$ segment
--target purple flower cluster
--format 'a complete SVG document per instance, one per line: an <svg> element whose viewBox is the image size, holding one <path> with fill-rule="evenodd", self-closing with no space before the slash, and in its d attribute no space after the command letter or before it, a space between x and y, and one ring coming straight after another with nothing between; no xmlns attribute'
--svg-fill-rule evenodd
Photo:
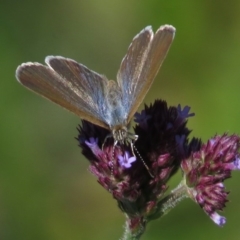
<svg viewBox="0 0 240 240"><path fill-rule="evenodd" d="M135 119L136 125L133 130L138 137L133 149L130 142L114 145L113 138L109 137L109 131L86 121L82 121L82 126L78 127L79 134L77 139L82 150L82 154L90 161L90 170L97 178L99 183L107 190L108 190L117 201L120 208L128 217L128 226L132 232L136 232L145 227L147 220L151 218L160 216L162 211L161 207L168 185L169 179L181 168L183 172L184 180L184 185L186 189L185 194L199 204L203 209L219 226L225 224L225 219L217 214L217 210L222 210L226 203L228 194L224 189L223 181L230 177L231 171L240 167L239 156L239 142L240 138L236 135L228 136L225 134L222 136L216 136L203 145L199 139L193 138L190 142L189 138L190 130L186 127L188 118L195 114L188 113L191 109L187 106L182 109L181 106L175 107L168 107L166 102L161 100L156 100L152 105L146 106L142 112L135 114Z"/></svg>
<svg viewBox="0 0 240 240"><path fill-rule="evenodd" d="M227 201L227 196L229 192L226 193L223 182L224 180L231 177L231 170L240 170L240 160L239 155L240 137L236 135L229 136L225 134L221 136L216 136L211 139L205 144L203 144L199 150L192 152L190 156L181 162L181 167L184 173L188 193L191 198L202 207L202 208L210 217L214 222L220 226L224 225L226 221L225 217L220 216L217 212L222 210L224 208Z"/></svg>

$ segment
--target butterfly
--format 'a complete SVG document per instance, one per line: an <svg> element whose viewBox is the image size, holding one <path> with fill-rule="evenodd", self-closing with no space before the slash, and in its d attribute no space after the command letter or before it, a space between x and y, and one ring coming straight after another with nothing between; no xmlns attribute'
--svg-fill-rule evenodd
<svg viewBox="0 0 240 240"><path fill-rule="evenodd" d="M114 144L123 143L130 139L135 139L138 137L129 132L128 127L131 120L152 84L156 75L166 56L175 35L175 28L170 25L163 25L154 34L151 26L146 27L138 34L134 37L120 66L116 80L108 80L105 76L95 72L83 65L71 59L58 56L46 56L45 61L46 65L35 62L29 62L21 64L16 71L16 78L22 85L36 93L50 100L80 117L81 118L109 130L114 140Z"/></svg>

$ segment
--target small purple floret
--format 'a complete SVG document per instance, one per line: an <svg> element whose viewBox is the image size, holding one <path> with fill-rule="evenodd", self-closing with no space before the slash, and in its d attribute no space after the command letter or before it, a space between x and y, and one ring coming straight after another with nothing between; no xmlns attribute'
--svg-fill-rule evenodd
<svg viewBox="0 0 240 240"><path fill-rule="evenodd" d="M148 122L146 121L151 118L151 116L146 114L146 111L144 110L142 110L141 113L135 113L135 117L134 115L135 119L134 120L135 122L140 124L144 122L144 123Z"/></svg>
<svg viewBox="0 0 240 240"><path fill-rule="evenodd" d="M122 167L126 168L130 168L132 166L131 164L136 161L136 157L135 156L129 157L129 153L126 151L124 155L125 156L119 155L118 157L119 163Z"/></svg>
<svg viewBox="0 0 240 240"><path fill-rule="evenodd" d="M97 137L96 139L92 137L88 139L90 140L88 142L86 139L85 143L88 147L92 149L93 148L97 146L98 141Z"/></svg>
<svg viewBox="0 0 240 240"><path fill-rule="evenodd" d="M236 170L240 170L240 159L237 155L236 158L234 162L233 163L235 167Z"/></svg>
<svg viewBox="0 0 240 240"><path fill-rule="evenodd" d="M180 103L177 107L178 113L180 117L185 118L191 117L195 115L194 113L189 113L190 109L190 107L189 106L185 106L182 110L181 107Z"/></svg>
<svg viewBox="0 0 240 240"><path fill-rule="evenodd" d="M217 213L215 212L210 216L211 218L217 225L222 226L226 223L226 218L222 216L221 216Z"/></svg>

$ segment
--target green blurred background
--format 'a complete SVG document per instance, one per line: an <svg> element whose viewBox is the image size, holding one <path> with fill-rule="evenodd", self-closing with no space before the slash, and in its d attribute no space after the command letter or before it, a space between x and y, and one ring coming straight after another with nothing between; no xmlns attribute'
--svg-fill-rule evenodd
<svg viewBox="0 0 240 240"><path fill-rule="evenodd" d="M239 64L240 54L240 0L229 1L189 0L184 1L140 0L108 0L96 1L66 0L18 1L0 1L0 60L1 64L0 99L1 118L0 125L0 240L39 240L119 239L123 231L124 217L109 193L100 187L93 176L87 171L88 163L81 154L77 142L74 138L77 134L76 126L80 123L79 118L23 88L17 82L14 75L17 66L23 62L32 61L44 62L45 55L60 55L72 58L86 65L91 69L104 74L110 79L114 79L122 58L125 54L128 46L135 35L147 25L152 25L155 31L161 24L173 24L177 30L176 37L166 60L145 100L147 104L158 98L166 99L171 105L190 105L197 116L189 120L189 127L193 129L192 136L200 137L205 141L216 133L222 134L226 131L240 134L240 68ZM224 214L227 218L227 223L222 229L215 225L202 211L199 207L189 200L185 200L165 217L150 224L142 239L240 239L240 186L240 174L236 172L226 185L231 192ZM172 187L176 186L180 179L180 173L171 182Z"/></svg>

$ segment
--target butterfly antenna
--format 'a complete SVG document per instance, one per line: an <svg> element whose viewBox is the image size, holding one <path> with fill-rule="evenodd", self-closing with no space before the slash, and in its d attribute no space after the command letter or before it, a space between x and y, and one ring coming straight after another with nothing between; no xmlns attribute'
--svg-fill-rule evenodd
<svg viewBox="0 0 240 240"><path fill-rule="evenodd" d="M133 142L131 142L131 145L132 151L135 157L134 151L135 151L142 162L144 166L148 172L151 177L154 178L154 176L151 172L149 168L144 160L137 149Z"/></svg>
<svg viewBox="0 0 240 240"><path fill-rule="evenodd" d="M110 134L106 136L103 142L102 147L102 151L104 147L108 138L112 137L112 135Z"/></svg>
<svg viewBox="0 0 240 240"><path fill-rule="evenodd" d="M111 179L113 177L114 165L114 161L115 147L117 143L117 141L114 141L113 149L112 149L111 164Z"/></svg>

